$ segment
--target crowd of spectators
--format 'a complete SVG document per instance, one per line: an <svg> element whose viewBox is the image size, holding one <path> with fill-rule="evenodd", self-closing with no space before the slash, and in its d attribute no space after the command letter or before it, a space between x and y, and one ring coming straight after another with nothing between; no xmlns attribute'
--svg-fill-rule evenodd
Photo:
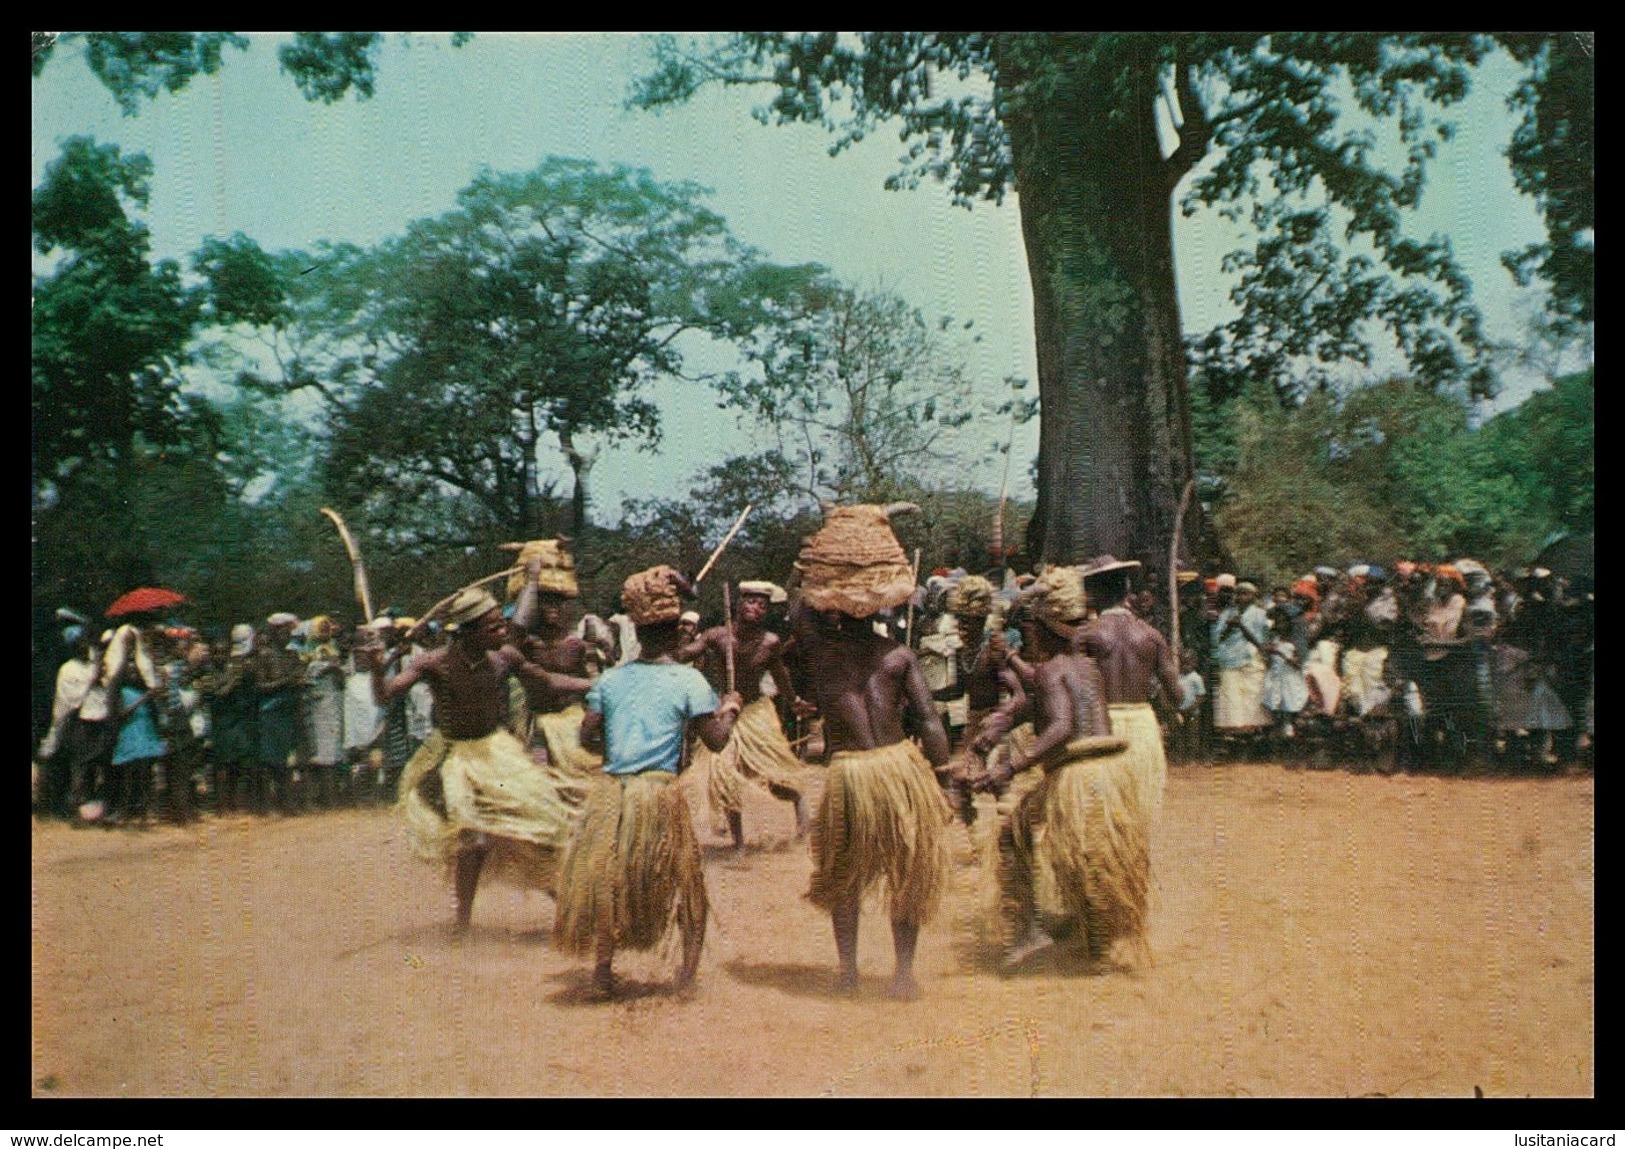
<svg viewBox="0 0 1625 1149"><path fill-rule="evenodd" d="M97 631L83 618L64 610L63 642L72 653L58 670L50 728L38 747L36 809L43 815L85 826L141 825L156 817L188 822L204 813L269 815L391 800L401 769L432 728L427 688L379 705L370 672L352 658L356 630L325 615L303 620L288 612L275 612L258 625L240 623L214 641L155 612L128 616L115 628ZM384 615L369 625L389 648L406 644L414 620ZM431 625L402 653L407 659L442 640Z"/></svg>
<svg viewBox="0 0 1625 1149"><path fill-rule="evenodd" d="M1153 573L1127 603L1178 644L1180 697L1153 698L1174 762L1261 760L1356 769L1550 771L1590 763L1594 741L1594 635L1592 582L1535 567L1497 573L1463 558L1448 564L1356 562L1343 569L1321 565L1288 585L1269 586L1228 573L1179 572L1177 629ZM51 725L37 749L36 811L83 826L141 825L156 817L186 822L206 812L260 816L392 801L399 773L433 726L426 687L380 705L371 674L352 657L358 630L330 617L274 613L257 626L241 622L214 641L155 612L131 615L105 631L64 610L63 643L71 653L58 670ZM913 606L885 614L875 622L915 648L950 733L963 728L971 711L998 704L973 695L979 660L1020 650L1020 635L1003 624L1003 610L1030 577L999 568L974 581L992 594L989 606L973 618L955 617L949 605L967 572L937 570L918 591ZM366 625L406 660L444 640L438 628L387 614ZM616 650L609 662L636 656L599 625ZM784 631L782 604L768 625Z"/></svg>
<svg viewBox="0 0 1625 1149"><path fill-rule="evenodd" d="M1364 560L1340 569L1322 565L1287 585L1268 585L1230 573L1178 575L1180 698L1155 697L1174 761L1277 760L1288 764L1376 769L1550 771L1590 762L1594 738L1593 584L1538 567L1496 572L1469 558L1449 563L1395 562L1391 569ZM950 727L957 721L955 688L995 632L1004 647L1019 649L1019 635L1004 630L994 609L985 636L964 632L947 607L965 571L938 571L927 581L919 600L922 661ZM1131 608L1173 639L1167 596L1149 589L1163 581L1154 573L1128 601ZM1006 602L1026 577L989 571Z"/></svg>

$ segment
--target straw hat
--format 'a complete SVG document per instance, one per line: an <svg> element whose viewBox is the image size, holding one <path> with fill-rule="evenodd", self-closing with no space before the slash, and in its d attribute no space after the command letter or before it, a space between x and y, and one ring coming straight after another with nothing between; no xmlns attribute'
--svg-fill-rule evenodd
<svg viewBox="0 0 1625 1149"><path fill-rule="evenodd" d="M572 598L579 597L579 588L575 571L574 559L566 549L564 538L528 541L520 548L514 565L525 567L535 558L539 558L538 591ZM507 598L516 598L525 585L525 572L521 570L510 575L507 582Z"/></svg>
<svg viewBox="0 0 1625 1149"><path fill-rule="evenodd" d="M645 626L678 619L683 611L677 587L677 573L670 565L661 564L629 576L623 584L621 596L627 614L635 625Z"/></svg>
<svg viewBox="0 0 1625 1149"><path fill-rule="evenodd" d="M770 581L760 580L747 580L739 582L738 587L740 595L757 595L767 598L771 601L783 601L775 598L775 594L783 595L783 591Z"/></svg>
<svg viewBox="0 0 1625 1149"><path fill-rule="evenodd" d="M1142 565L1138 560L1120 560L1108 553L1086 561L1080 568L1081 577L1086 579L1114 571L1136 569Z"/></svg>
<svg viewBox="0 0 1625 1149"><path fill-rule="evenodd" d="M914 573L891 527L889 514L903 508L865 504L828 509L822 529L806 540L794 568L802 574L802 598L813 610L837 610L860 619L907 602L914 589Z"/></svg>
<svg viewBox="0 0 1625 1149"><path fill-rule="evenodd" d="M491 611L500 610L500 606L491 594L479 588L461 590L445 610L444 618L446 622L460 627L482 618Z"/></svg>

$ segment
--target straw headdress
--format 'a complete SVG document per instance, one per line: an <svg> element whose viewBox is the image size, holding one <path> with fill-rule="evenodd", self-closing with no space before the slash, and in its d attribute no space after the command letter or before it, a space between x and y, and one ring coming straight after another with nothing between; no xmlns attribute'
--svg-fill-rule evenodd
<svg viewBox="0 0 1625 1149"><path fill-rule="evenodd" d="M914 589L914 572L890 525L889 514L902 508L868 504L828 509L822 529L806 540L794 567L802 574L802 599L814 610L837 610L854 617L865 617L907 602Z"/></svg>
<svg viewBox="0 0 1625 1149"><path fill-rule="evenodd" d="M627 578L623 584L621 595L625 611L635 625L645 626L678 619L683 610L677 587L677 572L670 566L663 564L637 573Z"/></svg>
<svg viewBox="0 0 1625 1149"><path fill-rule="evenodd" d="M514 565L524 568L535 558L539 558L538 591L573 598L580 596L573 558L566 548L564 538L531 540L520 547ZM525 585L525 573L522 569L510 575L507 584L507 596L511 599L516 598Z"/></svg>
<svg viewBox="0 0 1625 1149"><path fill-rule="evenodd" d="M983 576L968 575L950 588L947 599L947 610L953 615L971 617L987 617L992 611L994 588L992 582Z"/></svg>
<svg viewBox="0 0 1625 1149"><path fill-rule="evenodd" d="M1029 587L1022 593L1020 602L1038 620L1059 633L1067 634L1070 628L1083 620L1086 608L1086 599L1082 578L1077 568L1069 566L1056 566L1048 569Z"/></svg>

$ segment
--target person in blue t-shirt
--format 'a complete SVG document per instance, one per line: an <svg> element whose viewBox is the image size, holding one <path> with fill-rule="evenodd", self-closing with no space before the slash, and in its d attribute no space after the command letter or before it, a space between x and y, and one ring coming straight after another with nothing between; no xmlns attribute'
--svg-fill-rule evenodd
<svg viewBox="0 0 1625 1149"><path fill-rule="evenodd" d="M685 579L669 566L658 566L627 578L621 594L642 650L636 660L606 671L587 692L581 730L582 745L604 750L604 771L588 797L582 822L563 859L558 886L554 944L565 952L594 958L593 990L603 999L614 995L613 957L617 949L653 949L674 925L681 933L683 957L675 988L685 992L695 981L709 909L701 853L686 799L676 781L685 764L682 751L691 722L704 745L717 752L727 744L743 702L737 691L719 697L699 671L676 661L682 592L690 590Z"/></svg>

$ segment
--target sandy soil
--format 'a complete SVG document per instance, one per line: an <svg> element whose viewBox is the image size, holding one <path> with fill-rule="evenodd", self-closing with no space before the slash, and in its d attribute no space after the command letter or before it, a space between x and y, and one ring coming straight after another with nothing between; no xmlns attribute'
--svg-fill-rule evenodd
<svg viewBox="0 0 1625 1149"><path fill-rule="evenodd" d="M1591 775L1530 779L1355 775L1255 765L1172 769L1154 850L1153 967L1088 970L1062 955L1043 955L1018 977L999 977L982 923L987 890L970 836L957 826L955 879L942 916L921 935L921 1002L888 1001L890 934L880 913L865 913L859 953L865 981L857 1001L836 997L830 921L801 898L811 866L787 806L755 791L745 814L751 848L739 859L708 846L707 878L716 910L696 998L684 1002L665 992L672 964L655 955L625 955L616 963L632 995L611 1005L588 1002L586 967L548 948L552 903L543 893L482 889L468 941L449 938L450 890L436 870L414 861L387 810L346 810L291 819L212 818L190 827L106 831L33 824L32 1085L34 1096L441 1096L620 1095L891 1096L1435 1096L1592 1096L1594 1089L1594 789Z"/></svg>

